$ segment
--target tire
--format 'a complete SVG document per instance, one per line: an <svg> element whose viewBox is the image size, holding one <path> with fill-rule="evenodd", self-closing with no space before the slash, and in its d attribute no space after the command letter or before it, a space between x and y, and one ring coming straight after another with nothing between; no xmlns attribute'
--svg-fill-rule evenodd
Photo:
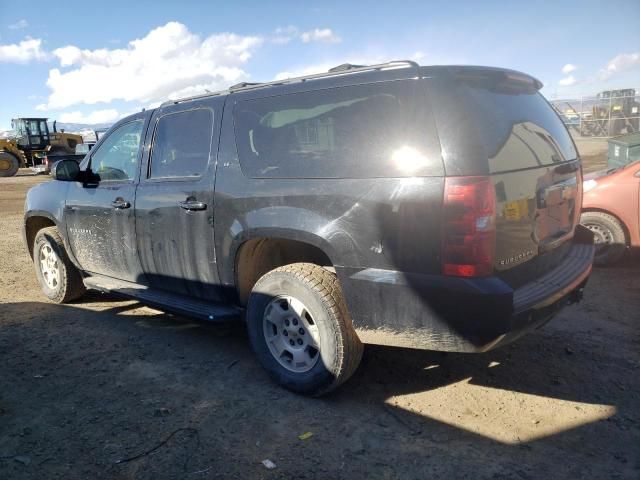
<svg viewBox="0 0 640 480"><path fill-rule="evenodd" d="M33 258L37 277L43 292L52 302L60 304L69 302L82 296L86 289L83 283L81 275L77 268L73 265L67 256L63 241L55 227L49 227L38 231L34 241Z"/></svg>
<svg viewBox="0 0 640 480"><path fill-rule="evenodd" d="M594 260L594 264L598 266L603 266L612 265L621 259L626 250L626 239L624 229L618 220L611 215L600 212L586 212L581 215L581 224L590 229L594 234L594 241L596 246L596 250Z"/></svg>
<svg viewBox="0 0 640 480"><path fill-rule="evenodd" d="M363 347L353 327L336 275L317 265L308 263L295 263L275 269L262 276L254 286L248 301L247 316L247 326L251 345L259 361L275 381L286 389L305 395L318 396L328 393L343 383L356 371L363 354Z"/></svg>
<svg viewBox="0 0 640 480"><path fill-rule="evenodd" d="M17 173L20 166L20 162L18 158L14 155L8 152L0 152L0 177L12 177Z"/></svg>

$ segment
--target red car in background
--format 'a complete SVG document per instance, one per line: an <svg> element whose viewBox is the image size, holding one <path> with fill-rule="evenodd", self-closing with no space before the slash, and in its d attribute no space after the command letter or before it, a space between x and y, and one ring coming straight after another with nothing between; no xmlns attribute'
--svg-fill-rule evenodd
<svg viewBox="0 0 640 480"><path fill-rule="evenodd" d="M581 223L592 231L595 236L596 250L594 262L597 265L610 265L621 259L628 247L640 247L640 160L619 168L585 175L583 185L583 203L581 219Z"/></svg>

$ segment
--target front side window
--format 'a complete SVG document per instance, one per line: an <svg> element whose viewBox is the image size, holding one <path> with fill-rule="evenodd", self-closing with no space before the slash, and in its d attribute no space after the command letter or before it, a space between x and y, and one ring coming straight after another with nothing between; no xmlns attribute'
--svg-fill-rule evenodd
<svg viewBox="0 0 640 480"><path fill-rule="evenodd" d="M157 123L151 155L149 174L149 178L196 177L201 176L208 165L213 127L213 112L208 109L196 109L187 111L167 114L161 117Z"/></svg>
<svg viewBox="0 0 640 480"><path fill-rule="evenodd" d="M141 139L144 120L137 120L123 125L110 134L91 157L91 164L92 170L100 176L101 181L112 181L133 180L134 178L138 163L138 155Z"/></svg>

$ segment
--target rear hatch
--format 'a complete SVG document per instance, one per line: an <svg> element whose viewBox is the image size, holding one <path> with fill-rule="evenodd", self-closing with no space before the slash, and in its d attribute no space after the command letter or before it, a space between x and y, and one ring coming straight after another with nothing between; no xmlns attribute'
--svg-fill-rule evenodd
<svg viewBox="0 0 640 480"><path fill-rule="evenodd" d="M437 124L447 176L489 176L495 190L495 241L494 272L514 288L529 282L557 266L568 251L580 213L582 185L580 164L572 139L556 113L538 91L541 85L537 80L523 74L507 70L476 67L436 67L430 82L430 98Z"/></svg>

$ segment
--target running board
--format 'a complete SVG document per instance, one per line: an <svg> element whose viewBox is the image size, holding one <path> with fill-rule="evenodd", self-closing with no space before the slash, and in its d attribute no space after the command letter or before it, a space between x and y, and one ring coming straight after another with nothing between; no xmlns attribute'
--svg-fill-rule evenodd
<svg viewBox="0 0 640 480"><path fill-rule="evenodd" d="M88 288L128 298L136 299L142 303L165 310L209 321L225 321L242 318L243 309L227 304L213 303L176 294L125 281L102 276L91 276L83 279L84 284Z"/></svg>

